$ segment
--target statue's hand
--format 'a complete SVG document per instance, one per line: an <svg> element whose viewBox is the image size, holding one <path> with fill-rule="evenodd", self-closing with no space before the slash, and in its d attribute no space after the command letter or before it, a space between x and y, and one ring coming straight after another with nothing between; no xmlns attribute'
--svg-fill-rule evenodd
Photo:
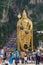
<svg viewBox="0 0 43 65"><path fill-rule="evenodd" d="M23 24L22 26L21 24L20 29L23 30L24 28Z"/></svg>
<svg viewBox="0 0 43 65"><path fill-rule="evenodd" d="M27 30L26 29L25 34L28 34L30 32Z"/></svg>

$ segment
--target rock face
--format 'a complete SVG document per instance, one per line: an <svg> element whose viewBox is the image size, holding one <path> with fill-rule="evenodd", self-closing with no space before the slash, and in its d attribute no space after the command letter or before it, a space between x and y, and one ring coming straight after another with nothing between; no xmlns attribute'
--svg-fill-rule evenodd
<svg viewBox="0 0 43 65"><path fill-rule="evenodd" d="M9 0L4 1L6 0L1 1L3 0L1 0L0 3L0 18L1 22L7 22L8 20L8 15L9 5L9 3L10 5Z"/></svg>
<svg viewBox="0 0 43 65"><path fill-rule="evenodd" d="M11 0L10 5L11 9L13 10L14 16L18 16L17 15L19 11L18 5L16 4L16 0Z"/></svg>
<svg viewBox="0 0 43 65"><path fill-rule="evenodd" d="M8 22L9 18L8 20L8 11L7 13L5 9L3 9L3 13L2 16L3 14L1 22L4 22L2 23L7 22Z"/></svg>
<svg viewBox="0 0 43 65"><path fill-rule="evenodd" d="M39 3L43 3L43 0L30 0L30 3L33 4Z"/></svg>

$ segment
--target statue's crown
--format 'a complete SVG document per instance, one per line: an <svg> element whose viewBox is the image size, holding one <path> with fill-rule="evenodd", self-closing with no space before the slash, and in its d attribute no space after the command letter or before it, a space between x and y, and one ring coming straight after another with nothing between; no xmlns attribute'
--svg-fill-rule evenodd
<svg viewBox="0 0 43 65"><path fill-rule="evenodd" d="M27 18L26 11L24 10L23 9L22 18Z"/></svg>

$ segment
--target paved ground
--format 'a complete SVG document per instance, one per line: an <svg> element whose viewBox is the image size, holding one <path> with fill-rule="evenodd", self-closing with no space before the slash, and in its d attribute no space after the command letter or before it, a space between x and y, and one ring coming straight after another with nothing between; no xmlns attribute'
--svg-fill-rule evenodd
<svg viewBox="0 0 43 65"><path fill-rule="evenodd" d="M28 64L24 64L26 63L22 64L21 62L17 65L36 65L35 62L28 62ZM15 65L14 61L12 64L9 64L9 63L7 60L6 62L1 65L5 65L5 63L8 63L8 64L9 65ZM40 65L43 65L41 62Z"/></svg>
<svg viewBox="0 0 43 65"><path fill-rule="evenodd" d="M25 64L26 63L22 64L20 63L17 65L37 65L35 63L31 63ZM43 65L41 62L40 65Z"/></svg>
<svg viewBox="0 0 43 65"><path fill-rule="evenodd" d="M23 63L25 64L20 64L20 63L17 65L37 65L35 64L31 64L33 63L29 64L31 63L27 64ZM40 65L43 65L41 62ZM14 65L15 65L15 64L14 63Z"/></svg>
<svg viewBox="0 0 43 65"><path fill-rule="evenodd" d="M37 65L35 64L20 64L20 63L17 65ZM41 62L40 65L43 65ZM16 64L11 64L14 65Z"/></svg>

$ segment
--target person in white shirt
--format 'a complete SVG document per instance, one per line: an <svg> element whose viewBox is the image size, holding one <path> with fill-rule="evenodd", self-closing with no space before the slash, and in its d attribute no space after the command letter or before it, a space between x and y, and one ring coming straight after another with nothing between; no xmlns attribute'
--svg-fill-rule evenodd
<svg viewBox="0 0 43 65"><path fill-rule="evenodd" d="M1 47L0 50L0 65L2 65L3 59L3 55L4 51Z"/></svg>
<svg viewBox="0 0 43 65"><path fill-rule="evenodd" d="M28 63L27 60L27 55L25 55L24 58L24 63L27 64Z"/></svg>

